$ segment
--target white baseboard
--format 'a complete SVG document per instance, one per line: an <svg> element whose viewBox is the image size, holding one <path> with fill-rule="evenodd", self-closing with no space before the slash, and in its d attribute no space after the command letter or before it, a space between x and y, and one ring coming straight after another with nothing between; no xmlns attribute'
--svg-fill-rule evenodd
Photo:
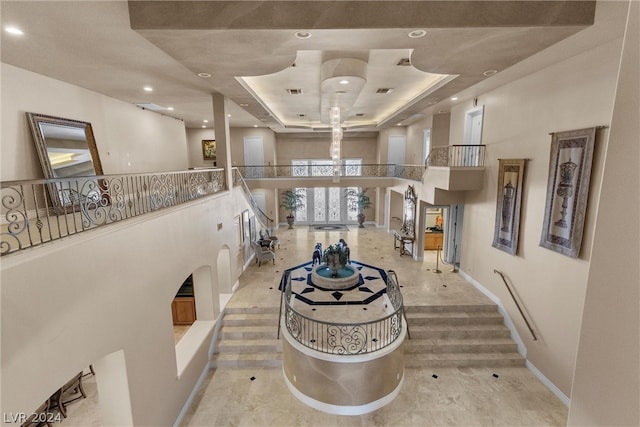
<svg viewBox="0 0 640 427"><path fill-rule="evenodd" d="M232 289L232 293L235 293L238 289L240 285L239 281L237 281L233 284Z"/></svg>
<svg viewBox="0 0 640 427"><path fill-rule="evenodd" d="M184 404L180 412L173 425L175 427L179 427L192 404L203 382L207 375L210 368L210 361L208 361L203 370L192 391L187 399Z"/></svg>
<svg viewBox="0 0 640 427"><path fill-rule="evenodd" d="M499 312L502 314L505 320L505 326L507 326L511 332L512 337L518 346L518 351L525 359L525 366L559 399L569 408L570 402L570 398L568 397L526 358L527 350L521 338L500 299L486 288L462 270L459 270L459 274L463 277L482 293L497 304Z"/></svg>
<svg viewBox="0 0 640 427"><path fill-rule="evenodd" d="M560 400L566 407L570 407L570 398L568 397L540 371L533 365L530 361L526 360L526 367Z"/></svg>

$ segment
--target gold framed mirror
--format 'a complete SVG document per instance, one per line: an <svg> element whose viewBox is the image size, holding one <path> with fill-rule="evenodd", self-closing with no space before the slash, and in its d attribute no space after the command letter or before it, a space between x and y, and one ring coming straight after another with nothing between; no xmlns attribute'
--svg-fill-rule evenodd
<svg viewBox="0 0 640 427"><path fill-rule="evenodd" d="M45 179L57 180L47 186L53 207L59 210L74 206L86 200L97 201L103 199L98 180L90 177L102 175L103 172L95 141L91 123L34 113L27 112L27 117Z"/></svg>

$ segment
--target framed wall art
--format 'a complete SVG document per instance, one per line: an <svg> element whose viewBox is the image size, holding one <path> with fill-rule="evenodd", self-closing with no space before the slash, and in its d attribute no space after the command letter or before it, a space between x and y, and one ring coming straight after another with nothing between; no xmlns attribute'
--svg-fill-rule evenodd
<svg viewBox="0 0 640 427"><path fill-rule="evenodd" d="M521 202L523 187L524 172L526 159L499 159L499 167L496 210L494 237L492 246L513 255L517 253L519 230Z"/></svg>
<svg viewBox="0 0 640 427"><path fill-rule="evenodd" d="M540 246L574 258L578 257L582 240L583 231L588 195L596 129L592 128L553 133L552 138L547 189L543 228L540 242Z"/></svg>
<svg viewBox="0 0 640 427"><path fill-rule="evenodd" d="M244 210L242 213L242 217L243 237L243 242L251 241L250 240L250 233L249 214L249 210Z"/></svg>
<svg viewBox="0 0 640 427"><path fill-rule="evenodd" d="M249 225L250 233L250 240L251 242L259 240L257 238L256 221L256 217L254 216L249 217L249 221L250 227Z"/></svg>
<svg viewBox="0 0 640 427"><path fill-rule="evenodd" d="M215 161L216 159L216 140L202 140L203 159L206 160L211 160Z"/></svg>

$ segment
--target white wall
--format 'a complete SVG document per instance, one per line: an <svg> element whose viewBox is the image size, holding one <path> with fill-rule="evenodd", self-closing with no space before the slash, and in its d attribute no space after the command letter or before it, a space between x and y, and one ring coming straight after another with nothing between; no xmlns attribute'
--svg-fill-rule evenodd
<svg viewBox="0 0 640 427"><path fill-rule="evenodd" d="M592 169L591 186L581 252L579 259L572 259L539 246L544 212L551 137L548 133L610 124L622 40L618 39L590 51L570 58L509 84L481 95L485 107L483 141L487 146L485 182L482 191L467 193L462 244L461 269L499 298L509 311L527 347L527 359L566 395L570 394L585 293L599 192L608 134L606 130L599 132ZM518 256L513 256L492 247L496 202L498 158L527 158L523 195ZM493 273L494 268L503 271L511 280L524 303L540 339L533 341L499 277ZM454 107L451 114L451 141L462 141L465 112L473 107L470 100Z"/></svg>
<svg viewBox="0 0 640 427"><path fill-rule="evenodd" d="M177 365L171 313L171 302L184 279L193 272L209 272L204 300L196 295L198 307L207 306L201 313L218 313L219 289L229 290L242 271L242 259L231 258L228 272L219 272L218 253L239 251L233 217L248 207L240 189L234 191L115 224L63 239L55 243L3 257L1 267L1 406L4 413L30 413L73 375L94 362L98 368L108 355L119 354L126 377L118 385L129 384L130 410L123 408L123 417L105 414L103 420L126 420L128 411L136 425L167 425L173 423L207 363L212 331L202 337L186 367ZM195 135L198 150L188 150L185 128L182 122L91 91L1 63L2 103L1 181L43 178L25 113L32 112L91 122L104 171L108 174L183 170L192 165L188 153L194 151L201 156L200 135ZM103 382L102 391L114 388ZM221 277L229 283L219 283Z"/></svg>
<svg viewBox="0 0 640 427"><path fill-rule="evenodd" d="M136 173L158 171L185 170L188 166L185 130L182 122L88 90L2 63L1 68L1 112L0 177L1 181L44 178L26 118L26 111L89 122L92 126L103 169L105 174Z"/></svg>
<svg viewBox="0 0 640 427"><path fill-rule="evenodd" d="M188 167L194 168L201 167L213 167L213 160L204 160L202 148L202 140L207 139L215 139L215 131L211 128L187 128L186 133L188 152Z"/></svg>
<svg viewBox="0 0 640 427"><path fill-rule="evenodd" d="M640 108L639 96L640 90L640 3L631 1L631 11L613 114L599 209L587 285L586 297L573 385L568 425L577 426L636 426L640 425L640 269L638 261L640 257L640 194L638 190L640 183L640 149L638 144Z"/></svg>
<svg viewBox="0 0 640 427"><path fill-rule="evenodd" d="M234 215L248 207L239 188L231 194L224 194L66 238L54 244L15 254L2 259L2 284L0 297L2 317L2 411L7 412L31 412L74 374L107 355L123 349L130 392L133 421L137 425L168 425L174 421L207 362L211 333L207 336L182 374L178 378L171 312L171 303L182 282L191 273L206 266L211 272L212 294L218 294L219 287L230 288L230 284L219 284L218 253L232 247L235 252L237 231L233 223ZM230 282L235 283L237 276L233 275L242 266L229 265Z"/></svg>

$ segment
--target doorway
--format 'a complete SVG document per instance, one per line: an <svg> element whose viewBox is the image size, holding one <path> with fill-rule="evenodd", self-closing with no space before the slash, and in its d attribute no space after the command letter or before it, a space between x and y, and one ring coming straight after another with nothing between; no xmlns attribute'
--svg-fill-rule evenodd
<svg viewBox="0 0 640 427"><path fill-rule="evenodd" d="M358 191L358 187L350 187L346 188L338 187L316 187L312 188L303 188L294 190L301 190L304 197L301 210L297 211L295 219L297 223L322 224L344 224L357 222L357 211L356 204L351 200Z"/></svg>
<svg viewBox="0 0 640 427"><path fill-rule="evenodd" d="M446 241L446 234L448 222L444 219L448 216L448 207L431 207L426 209L424 224L425 224L424 249L426 251L438 251L443 252Z"/></svg>

